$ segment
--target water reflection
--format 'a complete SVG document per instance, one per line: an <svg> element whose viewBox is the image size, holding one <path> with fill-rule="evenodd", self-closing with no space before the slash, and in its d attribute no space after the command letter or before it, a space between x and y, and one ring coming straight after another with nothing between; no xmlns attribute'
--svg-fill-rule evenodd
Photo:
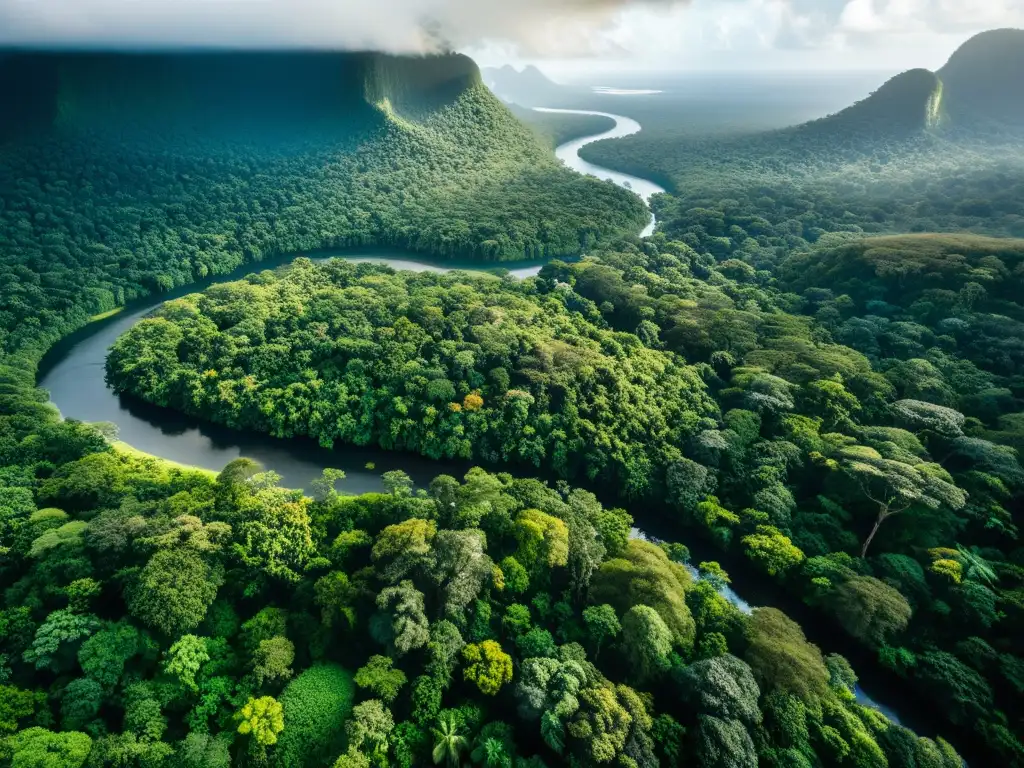
<svg viewBox="0 0 1024 768"><path fill-rule="evenodd" d="M286 486L305 489L327 467L343 469L348 476L338 490L355 494L384 490L380 474L391 469L403 469L417 484L425 486L435 475L447 472L461 477L469 465L458 462L437 462L415 455L406 455L366 447L338 446L330 451L305 438L278 439L266 435L236 431L193 418L125 396L118 396L108 388L104 379L104 366L108 348L127 330L168 297L139 305L97 325L91 332L62 349L62 356L46 370L39 383L64 417L91 422L109 422L117 426L119 439L138 449L183 464L219 471L232 460L245 456L256 460L281 475ZM333 254L324 251L314 259L343 258L353 261L385 264L399 270L445 272L455 268L480 270L493 269L495 265L440 265L412 259L405 254L393 256L377 254ZM510 273L521 278L537 274L542 263L511 264ZM261 270L267 265L253 265L249 271ZM242 272L229 279L238 279Z"/></svg>

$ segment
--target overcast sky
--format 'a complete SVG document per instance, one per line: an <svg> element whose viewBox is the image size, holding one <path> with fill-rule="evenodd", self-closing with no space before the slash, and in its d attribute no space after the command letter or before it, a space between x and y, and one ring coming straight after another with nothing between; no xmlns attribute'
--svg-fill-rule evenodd
<svg viewBox="0 0 1024 768"><path fill-rule="evenodd" d="M598 68L663 69L857 69L896 70L916 66L939 67L960 42L978 31L1005 26L1024 27L1024 0L0 0L0 44L37 45L149 46L153 45L304 46L407 52L448 46L469 52L484 64L535 61L550 72L567 74Z"/></svg>
<svg viewBox="0 0 1024 768"><path fill-rule="evenodd" d="M900 71L915 67L940 68L960 44L978 32L1001 27L1024 27L1024 0L694 0L693 4L665 9L629 8L621 11L596 39L595 46L614 66L631 69L675 68L709 70L780 69L835 69ZM596 62L557 57L529 59L551 74L570 77L595 66ZM494 44L473 53L484 63L510 58L524 64L528 57L517 57L508 45Z"/></svg>

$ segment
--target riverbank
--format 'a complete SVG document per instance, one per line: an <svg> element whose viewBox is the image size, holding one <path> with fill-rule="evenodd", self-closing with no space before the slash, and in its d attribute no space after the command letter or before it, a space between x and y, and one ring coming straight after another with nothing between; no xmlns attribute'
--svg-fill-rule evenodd
<svg viewBox="0 0 1024 768"><path fill-rule="evenodd" d="M381 472L400 468L416 480L427 481L447 469L418 455L397 458L394 453L362 447L340 447L327 451L312 441L299 439L281 440L262 435L246 435L114 394L106 385L103 368L107 350L117 338L159 304L222 283L241 279L251 273L285 266L301 254L316 260L336 258L387 265L400 270L444 272L459 269L482 272L500 270L521 279L536 275L547 260L500 262L435 261L412 253L385 248L331 249L282 256L246 265L226 275L208 278L163 294L132 301L118 311L95 317L95 321L60 340L46 352L38 368L37 380L65 418L117 424L121 441L147 453L161 456L175 462L216 471L244 454L279 473L287 486L304 488L327 467L346 471L345 491L356 494L382 490ZM587 170L573 164L578 148L592 142L637 132L641 126L628 118L602 113L617 122L613 129L565 143L556 150L556 155L575 170L602 178L600 169ZM634 177L616 175L613 182L637 192L658 192L661 188ZM376 471L365 470L366 462L374 462Z"/></svg>

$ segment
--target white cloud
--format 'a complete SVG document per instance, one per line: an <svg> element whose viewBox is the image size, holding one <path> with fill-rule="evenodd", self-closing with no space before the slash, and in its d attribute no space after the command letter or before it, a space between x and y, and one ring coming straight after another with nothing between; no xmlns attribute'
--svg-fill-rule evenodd
<svg viewBox="0 0 1024 768"><path fill-rule="evenodd" d="M0 44L181 45L209 46L310 47L419 52L449 46L481 57L487 63L512 59L603 57L635 65L712 68L847 68L898 69L919 66L938 67L957 45L974 33L1000 26L1024 26L1024 0L0 0Z"/></svg>
<svg viewBox="0 0 1024 768"><path fill-rule="evenodd" d="M219 46L309 47L421 52L447 46L464 47L490 40L511 42L525 50L588 50L623 9L640 6L673 7L689 0L0 0L0 44L182 45Z"/></svg>
<svg viewBox="0 0 1024 768"><path fill-rule="evenodd" d="M1024 0L849 0L841 16L839 26L840 31L863 36L874 37L876 42L881 38L911 34L922 35L927 34L938 35L981 31L995 27L1024 25ZM866 38L861 42L872 42Z"/></svg>

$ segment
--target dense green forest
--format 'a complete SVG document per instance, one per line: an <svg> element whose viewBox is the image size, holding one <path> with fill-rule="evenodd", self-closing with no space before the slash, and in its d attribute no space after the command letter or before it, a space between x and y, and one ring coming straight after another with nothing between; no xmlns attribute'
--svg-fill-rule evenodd
<svg viewBox="0 0 1024 768"><path fill-rule="evenodd" d="M734 256L771 269L794 250L807 249L827 233L878 234L898 232L967 232L1024 237L1024 141L1010 135L992 141L940 132L880 139L870 133L839 140L840 135L808 125L802 130L723 139L643 135L589 145L580 153L588 160L626 172L657 179L673 193L654 198L653 205L665 234L722 258Z"/></svg>
<svg viewBox="0 0 1024 768"><path fill-rule="evenodd" d="M0 96L19 107L0 116L0 765L13 768L428 765L773 768L959 768L961 760L945 740L922 738L854 700L857 675L843 656L823 654L783 612L765 607L745 616L717 592L730 578L718 561L690 562L687 546L631 539L632 516L593 494L684 526L715 544L729 567L760 575L865 648L930 717L994 765L1024 766L1024 550L1019 543L1023 383L1020 373L1022 242L961 236L868 238L871 233L965 229L1023 235L1015 148L1003 128L947 133L934 80L919 73L889 85L880 97L910 99L893 125L877 129L878 99L835 119L777 135L698 145L664 141L660 176L702 171L707 181L656 201L662 231L641 243L632 237L648 216L634 195L560 169L545 146L585 126L579 121L541 122L544 141L509 116L464 57L313 56L167 61L76 54L0 61ZM171 302L120 338L107 363L114 388L236 427L476 461L488 466L417 489L400 471L384 475L385 493L346 497L341 473L330 471L305 496L243 458L214 476L113 448L98 428L60 418L33 376L44 350L98 312L281 253L370 243L487 260L590 253L579 263L551 262L537 278L396 273L385 267L305 260ZM977 48L939 81L977 66Z"/></svg>
<svg viewBox="0 0 1024 768"><path fill-rule="evenodd" d="M0 761L10 766L303 766L522 765L718 766L911 765L957 768L961 760L946 742L919 738L852 700L856 676L842 656L822 656L795 624L773 608L742 615L714 590L728 576L714 563L702 563L697 583L683 566L687 548L628 539L632 520L624 511L604 508L589 492L471 470L462 481L443 475L415 494L401 471L385 475L386 493L352 497L337 493L338 473L326 472L313 498L278 487L274 475L241 458L215 477L114 451L92 427L52 417L31 425L7 415L4 419L5 472L32 475L58 463L33 494L11 499L5 523L3 642Z"/></svg>
<svg viewBox="0 0 1024 768"><path fill-rule="evenodd" d="M113 388L236 427L421 452L425 455L510 463L589 485L687 522L817 607L939 707L952 724L971 732L1007 762L1022 758L1015 719L1024 697L1018 646L1024 578L1013 501L1024 479L1013 445L1019 440L1020 381L993 364L981 345L959 355L957 337L927 343L949 325L999 327L982 296L933 311L934 330L894 311L878 316L886 278L829 269L844 249L818 251L819 265L794 264L793 273L814 287L790 286L736 258L720 262L659 234L642 246L600 252L577 264L551 263L537 280L400 273L379 266L298 262L282 274L267 272L168 304L120 338L107 361ZM1009 276L1024 248L1020 241L909 239L862 240L858 253L949 265L948 293L974 295L965 278L981 279L970 262ZM850 284L872 291L870 307L839 291ZM856 329L877 325L882 349L863 343ZM1020 343L1015 326L1007 325L991 347Z"/></svg>
<svg viewBox="0 0 1024 768"><path fill-rule="evenodd" d="M654 198L661 238L684 245L710 262L692 274L707 282L736 281L745 298L672 317L654 318L661 343L714 368L709 385L726 416L743 388L752 389L746 409L758 411L757 435L793 446L774 491L757 498L742 486L765 471L757 464L736 475L719 453L686 452L687 457L716 470L718 504L736 519L696 518L733 550L743 550L751 511L780 530L796 548L787 569L776 574L787 588L878 654L878 661L992 750L991 764L1024 765L1024 683L1019 639L1024 595L1024 551L1019 542L1022 438L1021 269L1024 241L963 235L1024 236L1024 139L1017 114L1024 31L1006 30L979 36L963 46L937 74L917 69L893 79L865 100L833 116L784 130L717 137L659 126L623 140L590 145L581 153L592 162L662 180L674 193ZM626 268L618 295L636 302L635 273ZM586 296L619 307L614 289Z"/></svg>
<svg viewBox="0 0 1024 768"><path fill-rule="evenodd" d="M226 109L222 122L195 128L185 116L168 126L163 121L177 110L160 92L207 76L188 67L170 82L127 76L139 62L102 60L90 69L73 57L61 67L85 70L53 96L59 101L53 126L0 141L0 323L3 348L14 353L37 346L41 332L50 343L72 326L138 295L170 289L271 255L331 247L396 245L436 256L499 260L575 254L604 237L641 230L649 216L643 203L625 190L567 171L481 84L474 63L461 57L439 63L443 84L411 89L402 79L430 69L431 59L396 66L388 56L349 90L358 93L324 115L304 101L294 106L290 78L277 94L288 120L268 121ZM162 96L149 113L140 107L126 116L123 100L149 84ZM320 70L334 60L308 62L297 55L283 63L310 77L329 77ZM464 87L453 92L446 67L454 67ZM238 83L232 68L214 84ZM5 62L28 75L33 62ZM226 65L214 56L213 72Z"/></svg>
<svg viewBox="0 0 1024 768"><path fill-rule="evenodd" d="M108 380L113 388L239 428L253 428L282 437L310 435L329 448L336 442L417 451L431 457L517 462L552 469L565 479L587 476L627 489L637 498L663 482L664 468L680 455L678 450L717 409L697 371L677 356L645 347L637 336L603 328L600 312L585 299L575 306L572 293L538 294L536 283L463 273L393 273L386 267L335 260L322 267L299 259L281 279L268 272L166 304L119 340L108 358Z"/></svg>

